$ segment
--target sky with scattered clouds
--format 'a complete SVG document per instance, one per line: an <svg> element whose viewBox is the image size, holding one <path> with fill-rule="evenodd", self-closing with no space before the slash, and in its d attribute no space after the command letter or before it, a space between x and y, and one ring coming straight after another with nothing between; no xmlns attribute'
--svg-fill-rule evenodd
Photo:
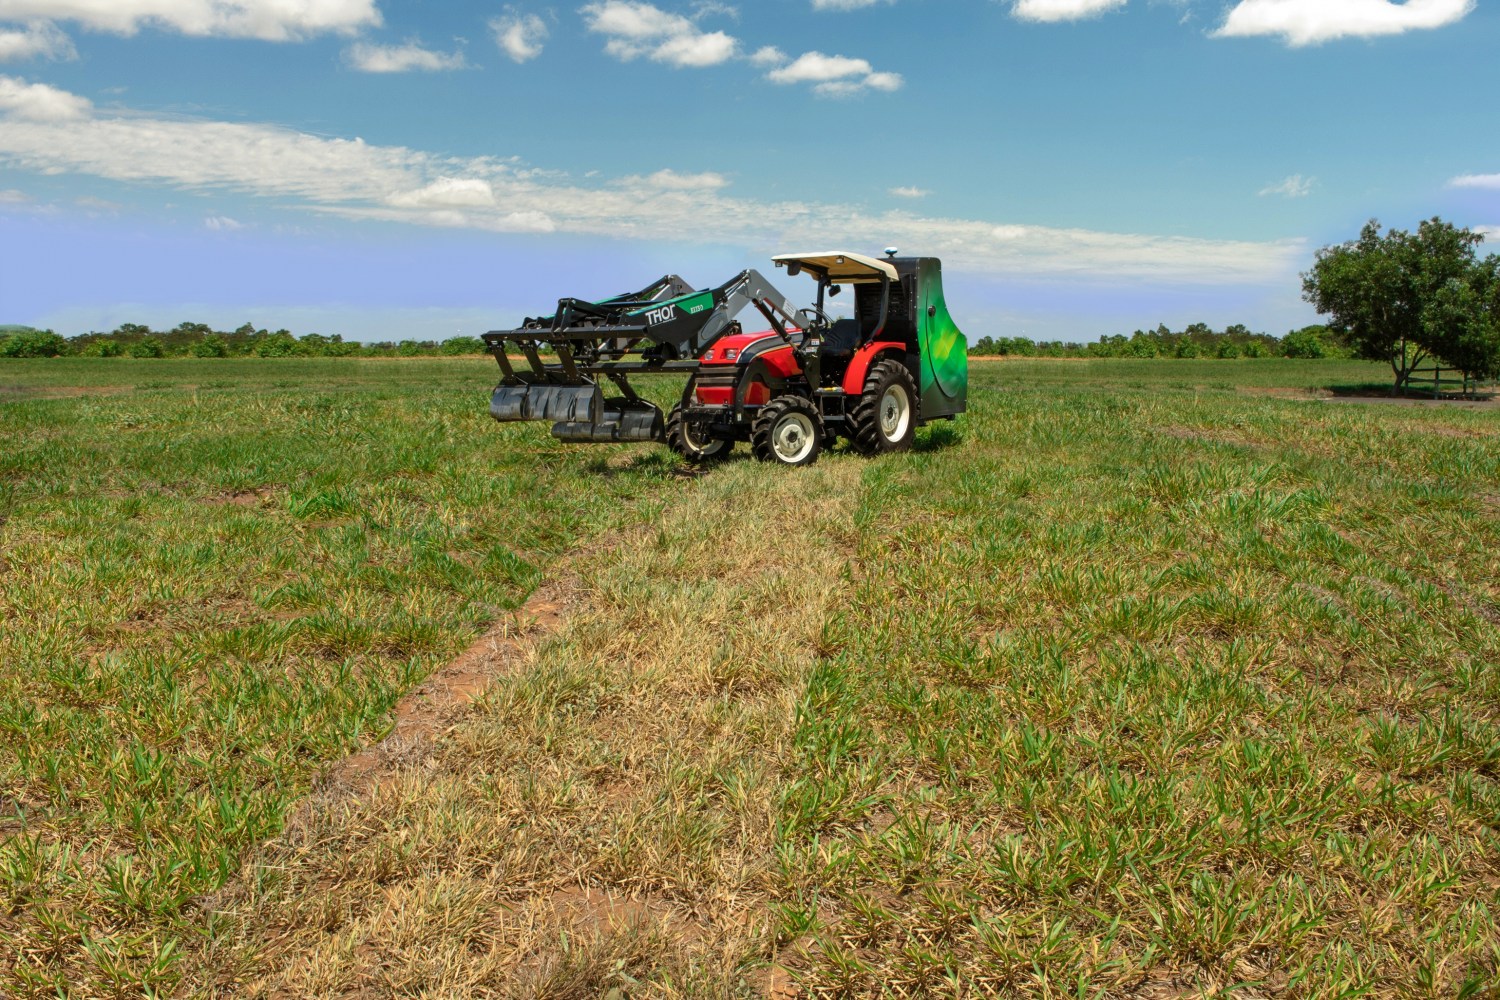
<svg viewBox="0 0 1500 1000"><path fill-rule="evenodd" d="M576 4L389 0L0 0L0 321L46 325L70 334L131 322L282 325L369 340L475 334L545 310L559 295L607 296L672 270L705 287L780 251L834 246L870 252L891 245L944 258L951 302L969 334L1083 340L1161 323L1242 323L1276 333L1313 320L1297 282L1318 246L1351 237L1368 217L1404 227L1436 214L1500 238L1500 137L1487 120L1500 38L1500 0L761 0L757 2L602 0Z"/></svg>

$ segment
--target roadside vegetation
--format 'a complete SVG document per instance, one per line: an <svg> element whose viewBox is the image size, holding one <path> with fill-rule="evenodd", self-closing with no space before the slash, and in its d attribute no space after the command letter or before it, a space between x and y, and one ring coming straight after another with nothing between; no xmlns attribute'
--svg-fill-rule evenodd
<svg viewBox="0 0 1500 1000"><path fill-rule="evenodd" d="M229 332L215 331L205 324L186 322L168 331L156 331L139 324L126 324L113 331L65 338L53 332L22 327L0 327L0 358L81 357L119 358L348 357L426 357L477 355L485 351L479 338L460 336L439 342L409 340L363 344L345 340L339 335L306 334L299 337L286 330L256 329L251 323ZM975 356L1224 359L1251 358L1348 358L1353 352L1325 326L1310 326L1279 337L1253 332L1238 324L1217 332L1200 322L1175 333L1162 324L1156 330L1104 336L1094 343L1039 342L1025 337L978 338L970 349Z"/></svg>
<svg viewBox="0 0 1500 1000"><path fill-rule="evenodd" d="M1381 366L1363 362L1037 361L975 366L970 415L923 432L916 452L872 461L836 452L801 473L735 459L695 477L654 447L568 448L537 425L494 426L483 412L489 369L448 362L189 362L149 369L86 361L24 362L4 369L0 409L17 445L0 454L0 791L11 805L0 860L0 969L16 996L225 992L253 995L703 996L1017 995L1488 996L1500 972L1500 423L1492 406L1352 405L1314 397L1383 380ZM552 573L569 576L575 596L563 620L431 745L391 748L362 788L317 792L289 828L284 819L326 763L379 737L394 699Z"/></svg>
<svg viewBox="0 0 1500 1000"><path fill-rule="evenodd" d="M1350 358L1351 350L1325 326L1315 325L1288 332L1283 338L1251 331L1239 323L1217 332L1204 323L1195 323L1178 332L1162 324L1152 331L1136 330L1130 335L1106 335L1091 343L1035 341L1025 337L980 338L971 345L971 354L978 357L993 356L1065 358L1194 359L1236 359L1285 358L1303 359Z"/></svg>
<svg viewBox="0 0 1500 1000"><path fill-rule="evenodd" d="M311 333L298 336L285 329L269 330L247 323L233 331L216 331L206 324L185 322L168 331L156 331L142 324L127 323L113 331L85 333L68 339L52 331L23 327L0 327L0 358L68 357L152 359L157 358L234 358L399 357L403 358L478 355L484 353L484 345L478 337L459 336L440 341L358 342L344 340L342 336Z"/></svg>

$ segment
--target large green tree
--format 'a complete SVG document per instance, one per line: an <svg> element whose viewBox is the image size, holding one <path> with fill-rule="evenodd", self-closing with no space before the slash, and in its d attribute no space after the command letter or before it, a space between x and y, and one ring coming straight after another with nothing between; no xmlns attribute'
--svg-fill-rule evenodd
<svg viewBox="0 0 1500 1000"><path fill-rule="evenodd" d="M1312 270L1303 275L1304 297L1330 319L1330 328L1345 339L1357 356L1390 363L1398 390L1405 386L1415 368L1432 358L1480 377L1492 377L1500 366L1500 340L1496 336L1500 313L1500 257L1478 258L1477 249L1484 237L1436 218L1422 222L1415 233L1393 229L1382 235L1377 220L1365 224L1358 239L1320 250Z"/></svg>

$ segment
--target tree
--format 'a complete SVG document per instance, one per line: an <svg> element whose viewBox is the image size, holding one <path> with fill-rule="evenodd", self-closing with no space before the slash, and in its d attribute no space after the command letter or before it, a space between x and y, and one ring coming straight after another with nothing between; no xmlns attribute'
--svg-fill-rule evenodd
<svg viewBox="0 0 1500 1000"><path fill-rule="evenodd" d="M1500 377L1500 256L1492 255L1474 266L1465 278L1451 281L1436 292L1424 313L1424 321L1429 329L1433 353L1464 372L1481 379Z"/></svg>
<svg viewBox="0 0 1500 1000"><path fill-rule="evenodd" d="M1313 269L1302 276L1304 296L1320 313L1331 317L1330 330L1345 338L1357 357L1387 361L1392 367L1397 391L1403 388L1418 365L1432 357L1475 374L1497 362L1485 354L1494 322L1484 268L1494 271L1494 265L1476 260L1476 248L1483 237L1436 218L1422 222L1415 234L1391 228L1383 237L1377 220L1365 224L1357 240L1319 250Z"/></svg>
<svg viewBox="0 0 1500 1000"><path fill-rule="evenodd" d="M299 346L297 340L287 331L283 329L260 340L255 347L255 354L260 357L290 357L299 353Z"/></svg>
<svg viewBox="0 0 1500 1000"><path fill-rule="evenodd" d="M139 359L162 358L166 354L162 341L153 336L148 336L136 342L129 347L127 352L130 357Z"/></svg>
<svg viewBox="0 0 1500 1000"><path fill-rule="evenodd" d="M1297 359L1319 359L1329 357L1330 350L1324 338L1325 328L1320 325L1313 325L1289 332L1281 343L1282 352L1285 357Z"/></svg>
<svg viewBox="0 0 1500 1000"><path fill-rule="evenodd" d="M67 346L65 339L50 330L39 330L29 329L14 333L7 337L0 337L0 357L13 358L36 358L55 357L62 353Z"/></svg>
<svg viewBox="0 0 1500 1000"><path fill-rule="evenodd" d="M485 350L485 343L478 338L463 336L457 336L443 341L439 348L442 354L452 356L482 354Z"/></svg>

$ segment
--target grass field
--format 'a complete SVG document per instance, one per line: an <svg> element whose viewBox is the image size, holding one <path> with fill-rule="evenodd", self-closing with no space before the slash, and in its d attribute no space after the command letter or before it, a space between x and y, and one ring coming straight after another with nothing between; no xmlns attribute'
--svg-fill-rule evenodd
<svg viewBox="0 0 1500 1000"><path fill-rule="evenodd" d="M0 366L0 991L22 995L789 996L1499 996L1500 959L1500 415L1494 409L1322 403L1314 390L1386 381L1380 366L1314 362L1011 361L975 364L970 416L926 432L916 453L871 461L836 452L804 472L732 461L696 478L652 447L566 448L537 425L501 428L486 419L484 361L67 362ZM380 737L398 696L561 567L577 582L565 620L434 743L389 754L359 794L306 794L327 764Z"/></svg>

